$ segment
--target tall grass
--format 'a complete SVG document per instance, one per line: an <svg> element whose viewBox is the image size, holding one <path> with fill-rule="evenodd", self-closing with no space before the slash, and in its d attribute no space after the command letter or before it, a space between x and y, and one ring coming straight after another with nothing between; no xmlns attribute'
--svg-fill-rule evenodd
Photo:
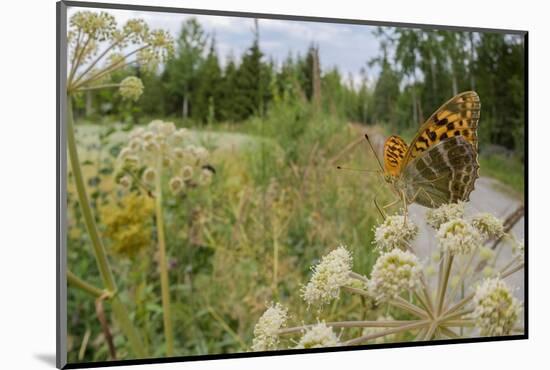
<svg viewBox="0 0 550 370"><path fill-rule="evenodd" d="M367 273L376 259L371 243L373 225L379 221L373 202L375 195L382 203L389 197L378 178L361 173L338 171L335 164L374 169L375 161L361 146L342 156L341 150L362 135L344 120L315 110L306 103L277 105L264 117L253 118L243 124L227 126L228 131L249 135L250 140L239 141L236 145L223 145L225 139L231 136L218 130L216 139L208 144L214 150L211 163L217 171L212 186L194 190L193 195L166 199L164 203L166 236L176 355L190 355L249 351L254 325L268 303L276 300L298 308L301 316L314 318L299 296L302 282L307 280L310 266L329 250L340 244L346 244L353 253L357 271ZM132 315L141 328L146 344L153 354L162 355L162 312L160 298L153 293L159 291L155 257L152 248L132 260L110 255L116 273L120 278L121 291L129 291L123 298L132 308ZM70 360L106 360L108 354L91 304L73 289L69 289L69 306ZM110 171L94 172L92 168L112 167L119 133L112 136L113 141L100 146L98 136L82 128L79 136L82 145L88 148L87 159L101 158L102 164L90 163L90 170L85 175L89 180L98 175L97 200L105 204L116 192ZM91 257L81 245L82 225L77 213L72 213L69 246L69 265L81 276L97 276ZM329 313L349 309L349 315L355 315L353 308L365 303L355 297L344 299L328 308ZM92 333L87 350L81 351L83 339L88 328ZM123 357L125 343L118 343ZM96 151L103 153L99 157L92 155ZM75 202L70 192L69 201Z"/></svg>

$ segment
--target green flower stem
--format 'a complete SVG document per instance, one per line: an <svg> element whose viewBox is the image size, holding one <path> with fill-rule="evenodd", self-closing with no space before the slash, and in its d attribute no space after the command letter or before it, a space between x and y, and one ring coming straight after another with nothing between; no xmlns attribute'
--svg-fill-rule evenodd
<svg viewBox="0 0 550 370"><path fill-rule="evenodd" d="M67 280L69 284L86 292L96 297L96 298L101 296L101 295L106 292L102 290L81 279L73 273L71 271L67 271Z"/></svg>
<svg viewBox="0 0 550 370"><path fill-rule="evenodd" d="M69 95L68 99L67 135L67 141L71 167L79 200L80 205L86 226L92 242L96 259L101 276L105 286L110 291L116 291L116 285L110 269L106 254L105 249L101 240L99 234L88 198L83 177L80 166L77 149L74 128L74 123L71 98Z"/></svg>
<svg viewBox="0 0 550 370"><path fill-rule="evenodd" d="M120 69L124 68L138 62L135 60L130 62L124 63L117 63L102 70L98 72L91 77L83 81L79 82L75 82L69 86L70 91L72 92L80 90L82 86L84 86L88 84Z"/></svg>
<svg viewBox="0 0 550 370"><path fill-rule="evenodd" d="M100 238L99 234L86 191L83 175L80 166L74 129L74 122L71 96L67 95L67 144L70 163L80 205L87 230L91 240L97 265L104 285L107 290L111 292L116 292L117 288L113 277L103 244ZM130 321L128 311L116 295L110 300L115 318L124 334L128 338L131 348L135 355L142 358L147 356L143 349L142 342L138 332Z"/></svg>
<svg viewBox="0 0 550 370"><path fill-rule="evenodd" d="M72 82L73 79L81 60L82 56L84 53L88 45L91 40L91 36L88 35L86 41L83 46L82 43L84 40L80 38L81 34L79 30L79 35L77 43L77 45L74 50L74 56L72 62L71 69L68 78L68 82Z"/></svg>
<svg viewBox="0 0 550 370"><path fill-rule="evenodd" d="M428 329L425 336L423 340L429 340L433 339L434 336L437 328L438 328L438 322L436 321L432 321L428 328Z"/></svg>
<svg viewBox="0 0 550 370"><path fill-rule="evenodd" d="M449 300L453 300L456 294L457 287L461 286L465 282L466 274L472 263L476 255L476 251L472 251L469 258L467 262L463 267L459 275L458 281L456 285L452 288L448 296Z"/></svg>
<svg viewBox="0 0 550 370"><path fill-rule="evenodd" d="M424 300L421 300L422 302L425 306L428 312L432 315L435 313L433 306L432 300L431 296L429 292L429 288L424 275L423 271L421 271L420 278L420 280L422 288L422 292L424 296ZM408 251L416 255L416 254L410 243L406 241L404 241L406 247Z"/></svg>
<svg viewBox="0 0 550 370"><path fill-rule="evenodd" d="M420 294L416 291L415 290L414 294L420 303L423 307L430 319L433 319L434 317L434 313L430 303Z"/></svg>
<svg viewBox="0 0 550 370"><path fill-rule="evenodd" d="M81 82L82 75L72 84L71 89L76 90L85 85L97 79L124 67L137 63L137 60L133 60L133 61L125 63L117 63L113 65L107 67L99 71L90 77L82 81ZM139 48L135 49L135 50L124 55L124 60L136 53L150 46L151 45L144 45Z"/></svg>
<svg viewBox="0 0 550 370"><path fill-rule="evenodd" d="M422 318L428 318L429 314L416 305L412 304L400 297L397 297L388 303L397 307L407 311L418 316ZM361 289L345 286L341 288L352 293L361 295L367 297L371 297L367 291Z"/></svg>
<svg viewBox="0 0 550 370"><path fill-rule="evenodd" d="M360 281L365 282L363 283L367 283L370 281L367 278L362 275L359 274L354 272L350 272L349 276Z"/></svg>
<svg viewBox="0 0 550 370"><path fill-rule="evenodd" d="M415 305L414 305L400 297L396 297L396 298L390 301L389 303L394 306L400 308L418 316L427 319L430 315L419 307Z"/></svg>
<svg viewBox="0 0 550 370"><path fill-rule="evenodd" d="M510 262L500 269L500 274L504 274L505 272L506 271L517 262L520 262L520 265L523 266L522 258L519 256L515 256ZM505 275L508 276L508 275L509 274Z"/></svg>
<svg viewBox="0 0 550 370"><path fill-rule="evenodd" d="M169 285L165 238L164 229L164 221L162 207L162 152L157 159L157 173L155 179L155 204L159 253L159 263L161 283L161 294L163 310L163 320L166 345L166 356L172 356L174 352L174 344L171 318Z"/></svg>
<svg viewBox="0 0 550 370"><path fill-rule="evenodd" d="M415 337L414 341L422 341L426 334L428 328L426 327L424 327L420 329Z"/></svg>
<svg viewBox="0 0 550 370"><path fill-rule="evenodd" d="M448 309L443 313L439 316L443 317L447 316L454 312L455 312L463 307L470 302L470 300L474 298L475 293L470 293L469 295L465 297L460 301L456 304Z"/></svg>
<svg viewBox="0 0 550 370"><path fill-rule="evenodd" d="M423 301L422 301L426 306L427 311L433 315L435 311L433 307L432 298L429 292L429 289L425 279L424 274L422 271L420 275L420 280L422 287L422 292L424 296L425 300Z"/></svg>
<svg viewBox="0 0 550 370"><path fill-rule="evenodd" d="M453 255L449 253L444 263L444 269L440 280L438 284L437 302L436 315L441 314L445 297L446 292L453 261Z"/></svg>
<svg viewBox="0 0 550 370"><path fill-rule="evenodd" d="M79 88L78 91L88 91L100 89L109 88L116 88L120 87L120 84L114 83L110 84L104 84L86 87Z"/></svg>
<svg viewBox="0 0 550 370"><path fill-rule="evenodd" d="M363 336L356 338L343 342L343 346L355 345L363 343L367 341L388 335L416 329L424 327L431 322L427 320L421 320L423 321L414 322L410 324L404 325L387 330L372 334Z"/></svg>
<svg viewBox="0 0 550 370"><path fill-rule="evenodd" d="M103 51L95 60L90 63L86 69L80 75L75 81L75 82L79 82L80 79L93 69L94 66L111 50L121 43L128 37L129 33L125 33L121 38L114 42Z"/></svg>
<svg viewBox="0 0 550 370"><path fill-rule="evenodd" d="M456 304L448 309L443 313L440 315L442 318L446 318L455 312L463 307L470 302L473 298L475 294L476 293L470 293L469 295L465 297L460 301ZM518 271L524 267L523 263L513 269L505 272L501 270L500 273L501 273L500 277L503 279L512 274Z"/></svg>
<svg viewBox="0 0 550 370"><path fill-rule="evenodd" d="M343 289L351 293L352 293L364 296L369 298L371 297L368 293L367 291L357 288L355 288L347 286L343 286L342 289Z"/></svg>
<svg viewBox="0 0 550 370"><path fill-rule="evenodd" d="M424 320L391 320L385 321L379 320L381 321L352 321L330 322L325 323L327 326L335 328L363 328L367 327L376 328L388 328L401 327L408 324L412 324L416 323L425 322ZM306 330L315 326L317 324L311 324L296 327L281 329L276 333L279 335L285 335L290 334L301 333Z"/></svg>
<svg viewBox="0 0 550 370"><path fill-rule="evenodd" d="M442 324L443 326L454 327L471 327L475 326L475 324L473 320L449 320L447 321L446 321Z"/></svg>
<svg viewBox="0 0 550 370"><path fill-rule="evenodd" d="M512 269L502 273L501 278L504 278L524 268L524 263L521 263L521 264L517 266Z"/></svg>
<svg viewBox="0 0 550 370"><path fill-rule="evenodd" d="M453 331L443 326L440 326L439 329L443 335L444 335L452 339L455 339L460 338L460 335L459 335Z"/></svg>
<svg viewBox="0 0 550 370"><path fill-rule="evenodd" d="M463 317L465 317L473 312L473 310L469 309L468 310L464 310L457 312L451 313L447 315L440 318L440 320L441 322L459 319Z"/></svg>

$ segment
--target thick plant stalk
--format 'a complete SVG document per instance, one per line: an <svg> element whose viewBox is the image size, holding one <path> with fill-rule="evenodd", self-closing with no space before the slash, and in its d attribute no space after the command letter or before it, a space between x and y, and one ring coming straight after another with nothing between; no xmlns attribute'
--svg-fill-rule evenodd
<svg viewBox="0 0 550 370"><path fill-rule="evenodd" d="M126 337L127 337L131 348L135 355L139 357L147 357L142 342L138 332L133 325L131 321L127 310L116 294L117 288L110 267L103 244L101 240L88 198L78 156L74 127L74 120L73 116L71 96L67 96L67 142L69 158L80 206L87 230L91 240L95 258L104 285L107 290L115 295L110 300L115 319Z"/></svg>
<svg viewBox="0 0 550 370"><path fill-rule="evenodd" d="M164 222L162 208L162 155L159 155L157 166L157 172L155 178L155 189L157 234L158 238L159 256L159 264L161 283L161 294L163 310L163 316L164 332L166 344L166 356L173 356L174 347L173 332L171 319L170 302L169 282L168 275L168 270L166 254L166 247L164 229Z"/></svg>

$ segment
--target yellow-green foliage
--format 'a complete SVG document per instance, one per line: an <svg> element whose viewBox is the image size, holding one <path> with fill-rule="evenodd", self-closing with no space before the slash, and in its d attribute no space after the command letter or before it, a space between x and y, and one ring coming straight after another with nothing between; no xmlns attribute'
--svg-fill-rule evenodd
<svg viewBox="0 0 550 370"><path fill-rule="evenodd" d="M101 218L105 228L104 236L112 241L110 245L114 253L124 256L133 257L140 251L151 245L152 225L152 218L154 206L152 200L148 196L133 192L126 195L118 200L114 200L106 205L101 207Z"/></svg>

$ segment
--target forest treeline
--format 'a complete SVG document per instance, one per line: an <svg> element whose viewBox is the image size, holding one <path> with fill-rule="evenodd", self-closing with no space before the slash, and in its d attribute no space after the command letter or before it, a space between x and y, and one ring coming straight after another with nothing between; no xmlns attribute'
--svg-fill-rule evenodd
<svg viewBox="0 0 550 370"><path fill-rule="evenodd" d="M315 43L301 53L291 54L282 62L276 61L262 52L258 22L251 36L251 44L241 56L227 55L223 64L217 50L215 36L207 33L195 17L185 21L176 40L176 54L166 65L152 73L128 70L120 74L139 74L146 88L137 105L122 101L114 91L91 92L79 100L79 113L92 121L105 116L118 120L137 122L150 117L170 117L183 120L195 125L223 122L239 123L251 117L265 115L274 104L302 102L316 104L322 110L354 122L387 124L393 132L410 136L433 111L456 93L466 90L476 90L481 97L482 109L479 131L481 150L495 148L501 151L514 152L522 159L524 147L524 44L521 36L498 33L486 33L395 28L376 28L373 33L380 43L380 55L365 62L358 81L342 74L336 66L322 70L318 47Z"/></svg>

